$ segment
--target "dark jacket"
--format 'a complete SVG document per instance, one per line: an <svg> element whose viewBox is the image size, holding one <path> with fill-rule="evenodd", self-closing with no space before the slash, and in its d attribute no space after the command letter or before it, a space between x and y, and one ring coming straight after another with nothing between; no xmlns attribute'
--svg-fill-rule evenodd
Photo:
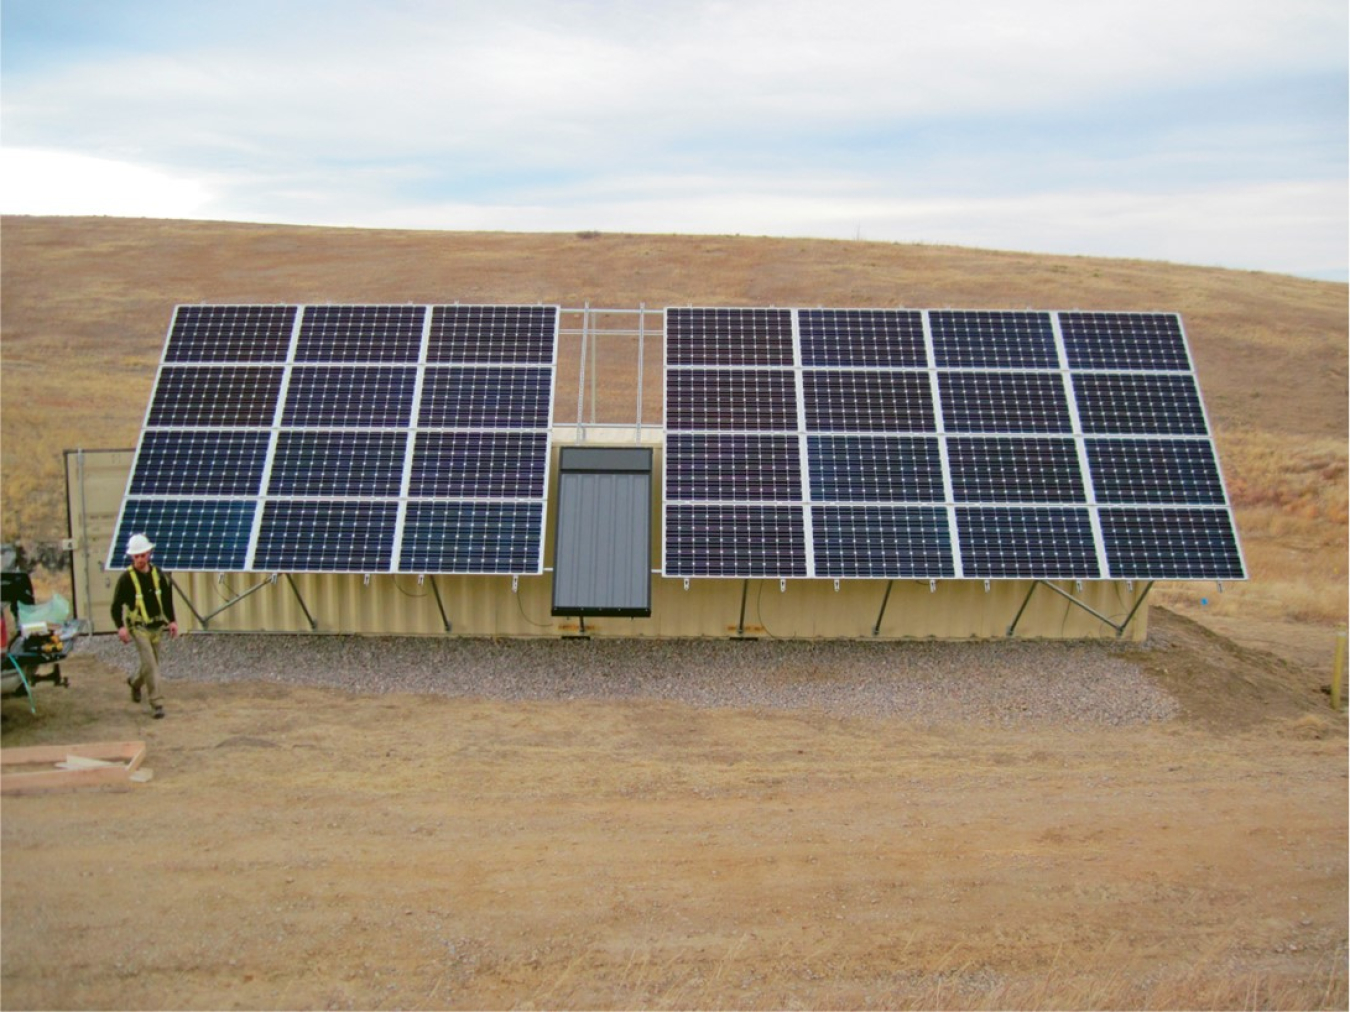
<svg viewBox="0 0 1350 1012"><path fill-rule="evenodd" d="M143 575L131 567L124 571L117 582L111 607L111 617L116 629L126 625L140 624L140 615L136 600L136 589L133 580L139 580L150 628L161 627L175 621L173 588L167 572L159 570L159 603L156 599L152 574L156 568L152 565Z"/></svg>

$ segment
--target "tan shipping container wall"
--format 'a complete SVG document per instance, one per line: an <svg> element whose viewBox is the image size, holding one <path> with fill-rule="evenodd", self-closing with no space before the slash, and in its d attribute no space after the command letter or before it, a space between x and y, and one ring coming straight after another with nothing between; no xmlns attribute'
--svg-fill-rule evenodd
<svg viewBox="0 0 1350 1012"><path fill-rule="evenodd" d="M72 450L65 453L66 490L71 549L73 608L76 617L91 620L94 632L113 632L110 610L114 585L121 571L106 572L104 567L134 456L133 449L118 450Z"/></svg>
<svg viewBox="0 0 1350 1012"><path fill-rule="evenodd" d="M1115 638L1116 630L1054 592L1023 580L985 581L893 581L888 597L886 580L833 580L705 579L667 579L653 574L653 612L650 618L591 618L585 622L585 634L597 637L723 637L842 638L871 637L880 618L879 638L1003 638L1030 592L1030 600L1016 627L1017 638ZM449 576L314 574L291 575L178 573L180 627L225 632L309 632L381 635L453 635L516 637L577 635L581 630L577 618L551 616L552 576ZM67 456L68 500L73 534L77 615L94 619L96 631L108 631L113 574L102 571L133 456L131 451L88 451ZM1059 581L1056 586L1117 623L1124 620L1146 589L1147 583ZM653 500L653 569L660 566L661 447L657 445ZM1143 641L1147 633L1147 604L1143 605L1125 631L1126 638ZM545 548L546 567L553 561L553 513L550 509ZM550 502L557 501L557 444L550 479Z"/></svg>

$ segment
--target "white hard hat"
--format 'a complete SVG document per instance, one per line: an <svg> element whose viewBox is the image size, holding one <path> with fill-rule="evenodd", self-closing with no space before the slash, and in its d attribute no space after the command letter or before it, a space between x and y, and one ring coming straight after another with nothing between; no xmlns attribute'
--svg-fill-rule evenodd
<svg viewBox="0 0 1350 1012"><path fill-rule="evenodd" d="M147 553L153 550L155 546L152 544L144 534L133 534L127 543L126 552L127 556L133 556Z"/></svg>

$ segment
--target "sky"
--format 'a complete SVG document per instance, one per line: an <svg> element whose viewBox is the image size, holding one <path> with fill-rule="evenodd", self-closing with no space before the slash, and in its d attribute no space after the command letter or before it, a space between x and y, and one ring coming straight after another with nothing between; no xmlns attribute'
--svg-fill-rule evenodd
<svg viewBox="0 0 1350 1012"><path fill-rule="evenodd" d="M230 0L0 0L0 211L10 214L80 214L419 229L765 235L953 245L1071 255L1140 258L1346 281L1350 274L1349 17L1346 0Z"/></svg>

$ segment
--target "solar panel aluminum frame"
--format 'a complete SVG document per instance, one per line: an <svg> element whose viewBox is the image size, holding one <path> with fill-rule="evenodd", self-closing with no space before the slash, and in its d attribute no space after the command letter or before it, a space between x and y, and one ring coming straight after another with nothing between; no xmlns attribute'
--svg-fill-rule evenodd
<svg viewBox="0 0 1350 1012"><path fill-rule="evenodd" d="M153 394L147 407L106 565L115 570L125 565L122 549L130 530L125 524L142 514L144 503L157 504L171 516L198 513L209 517L213 508L227 508L232 542L216 554L195 551L191 545L212 533L187 519L169 537L142 530L158 542L157 559L169 570L209 572L252 572L397 573L475 575L537 575L544 571L544 545L552 451L552 426L561 311L557 305L487 306L444 303L419 305L180 304L174 308L152 388L157 393L168 370L278 368L283 373L267 420L245 426L207 425L160 426L152 423L157 401ZM456 432L535 432L544 436L538 496L430 497L411 495L409 485L419 433ZM508 565L448 569L410 569L400 566L409 502L452 502L498 504L525 502L538 507L527 553L514 552ZM259 564L259 546L270 505L284 503L393 505L396 511L387 551L375 565L364 555L357 564L288 569ZM389 495L277 495L271 487L272 469L283 434L374 433L398 433L404 447L398 493ZM146 496L132 492L148 433L210 431L267 434L270 443L253 494ZM535 412L541 423L530 428L508 425L502 430L489 426L453 427L421 425L419 416L424 379L429 370L527 369L543 372L542 400ZM302 369L410 370L414 381L407 413L396 425L290 424L285 417L291 378ZM490 362L481 357L460 361L429 358L428 351L433 322L442 310L534 315L545 328L536 346L547 353L547 361ZM371 316L420 317L415 358L345 355L331 362L312 354L300 355L300 342L310 311L330 316L345 309L375 311ZM284 340L277 336L258 342L261 351L231 356L226 342L208 336L205 350L177 347L175 337L194 328L187 315L198 311L227 322L237 316L290 315ZM246 535L239 534L239 509L252 510ZM241 558L237 543L241 537L246 545Z"/></svg>
<svg viewBox="0 0 1350 1012"><path fill-rule="evenodd" d="M795 505L801 510L807 547L806 578L836 578L835 572L820 572L822 557L814 550L813 509L864 505L854 500L813 500L811 484L822 479L811 447L836 438L932 438L939 447L943 479L942 499L866 500L868 506L937 508L945 511L953 565L941 578L996 580L1073 579L1085 581L1150 579L1147 563L1111 561L1119 552L1102 525L1102 510L1111 510L1112 528L1127 511L1157 509L1219 511L1226 519L1232 543L1218 574L1176 575L1186 568L1171 564L1157 567L1157 579L1245 580L1247 570L1182 320L1174 313L1079 313L1047 310L1022 313L977 311L987 317L1016 317L1032 322L1038 330L1037 362L1046 361L1047 339L1052 336L1055 367L1028 367L1016 349L991 348L992 356L1013 364L987 364L977 354L958 365L940 365L932 328L935 313L954 318L960 313L946 310L829 310L773 309L791 316L794 345L792 369L799 399L796 433L784 425L765 430L719 420L715 429L671 428L671 374L691 370L783 370L783 362L741 364L717 352L704 361L671 361L669 338L665 363L667 451L663 465L662 574L667 577L736 578L755 576L800 577L789 565L776 572L744 571L709 560L705 572L693 571L687 563L671 564L670 506L742 507ZM796 466L804 483L800 500L671 499L672 436L751 436L770 431L775 437L798 437L800 453ZM1185 503L1173 500L1150 503L1110 500L1099 502L1087 443L1160 441L1203 443L1208 449L1222 494L1222 502ZM966 563L961 547L963 511L971 508L1054 511L1071 508L1087 519L1092 536L1092 558L1077 566L1015 569ZM1081 489L1081 496L1066 500L1060 493L1041 501L1022 493L1010 500L959 498L953 486L951 446L979 439L1049 439L1072 444L1071 471L1061 479ZM925 374L932 399L933 425L919 432L905 427L890 433L865 423L849 434L813 425L806 417L805 391L809 374L814 390L827 373ZM1182 377L1193 392L1199 431L1169 433L1148 429L1117 432L1089 430L1081 416L1077 377L1093 377ZM817 340L821 313L857 314L865 312L919 313L923 326L926 362L922 367L910 364L857 365L835 355L829 362L803 363L801 315L810 312ZM1059 390L1068 414L1046 428L950 427L949 407L943 404L944 378L972 374L1034 378L1048 390ZM1087 349L1080 340L1073 353L1084 363L1074 367L1062 322L1092 315L1100 329L1132 333L1136 326L1164 336L1157 342L1165 367L1145 369L1135 349ZM849 575L849 579L926 578L922 572ZM672 311L713 313L704 307L667 308L667 335ZM724 312L770 312L743 308ZM1143 532L1135 541L1149 543ZM1099 368L1093 358L1107 360Z"/></svg>

